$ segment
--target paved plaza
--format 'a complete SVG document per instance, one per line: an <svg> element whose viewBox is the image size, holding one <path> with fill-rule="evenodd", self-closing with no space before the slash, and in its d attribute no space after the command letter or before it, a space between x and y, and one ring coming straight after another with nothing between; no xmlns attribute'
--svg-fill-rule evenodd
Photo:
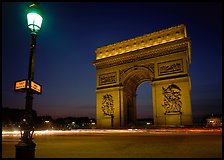
<svg viewBox="0 0 224 160"><path fill-rule="evenodd" d="M212 129L208 130L200 129L147 129L107 130L89 130L56 131L35 131L34 141L37 145L35 155L36 158L222 158L222 129ZM15 144L17 144L19 140L19 132L2 132L2 158L15 158Z"/></svg>

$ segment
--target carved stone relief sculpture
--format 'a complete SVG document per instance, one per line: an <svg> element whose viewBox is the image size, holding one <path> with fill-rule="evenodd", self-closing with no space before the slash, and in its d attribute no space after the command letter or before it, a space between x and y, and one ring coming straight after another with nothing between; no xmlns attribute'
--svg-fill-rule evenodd
<svg viewBox="0 0 224 160"><path fill-rule="evenodd" d="M102 106L102 110L104 114L104 115L111 116L114 114L114 110L113 99L112 95L108 94L107 94L103 96Z"/></svg>
<svg viewBox="0 0 224 160"><path fill-rule="evenodd" d="M170 85L166 88L162 87L164 99L164 101L162 105L165 111L164 113L165 115L168 114L179 114L183 113L181 111L182 107L181 96L181 90L177 85L173 84Z"/></svg>

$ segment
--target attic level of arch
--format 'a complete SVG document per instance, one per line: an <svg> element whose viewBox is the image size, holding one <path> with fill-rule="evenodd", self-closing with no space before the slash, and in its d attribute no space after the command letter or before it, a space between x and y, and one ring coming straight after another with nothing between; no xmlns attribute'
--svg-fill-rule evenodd
<svg viewBox="0 0 224 160"><path fill-rule="evenodd" d="M186 30L183 24L177 26L166 29L141 36L131 39L113 44L98 48L97 47L96 54L96 60L113 56L125 53L132 51L139 50L143 48L154 46L165 43L174 41L180 39L186 38L187 37Z"/></svg>

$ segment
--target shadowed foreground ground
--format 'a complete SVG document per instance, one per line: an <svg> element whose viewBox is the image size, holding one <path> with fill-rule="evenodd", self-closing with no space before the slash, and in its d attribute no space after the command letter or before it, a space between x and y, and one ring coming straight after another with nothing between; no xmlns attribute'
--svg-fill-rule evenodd
<svg viewBox="0 0 224 160"><path fill-rule="evenodd" d="M36 148L35 157L38 158L222 158L222 131L216 132L205 132L175 131L144 130L142 133L141 130L120 132L119 130L115 131L100 131L92 132L93 131L87 132L86 131L80 132L53 134L53 133L34 135L34 141L37 145ZM19 136L2 136L2 158L15 158L15 144L17 144L19 140Z"/></svg>

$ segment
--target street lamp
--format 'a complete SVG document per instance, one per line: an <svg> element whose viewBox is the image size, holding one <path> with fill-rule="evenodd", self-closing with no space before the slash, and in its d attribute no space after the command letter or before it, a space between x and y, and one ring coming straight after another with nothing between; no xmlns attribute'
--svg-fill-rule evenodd
<svg viewBox="0 0 224 160"><path fill-rule="evenodd" d="M32 137L34 132L34 127L32 117L33 94L40 94L41 92L41 85L38 84L34 82L34 71L35 53L36 41L37 33L40 31L43 18L42 16L42 12L37 3L32 3L32 4L28 6L27 13L27 17L28 27L31 33L30 55L29 59L28 78L15 84L15 91L21 91L26 93L25 113L22 124L20 126L21 137L19 142L15 145L16 149L16 158L34 158L35 156L35 149L36 145L33 141Z"/></svg>

